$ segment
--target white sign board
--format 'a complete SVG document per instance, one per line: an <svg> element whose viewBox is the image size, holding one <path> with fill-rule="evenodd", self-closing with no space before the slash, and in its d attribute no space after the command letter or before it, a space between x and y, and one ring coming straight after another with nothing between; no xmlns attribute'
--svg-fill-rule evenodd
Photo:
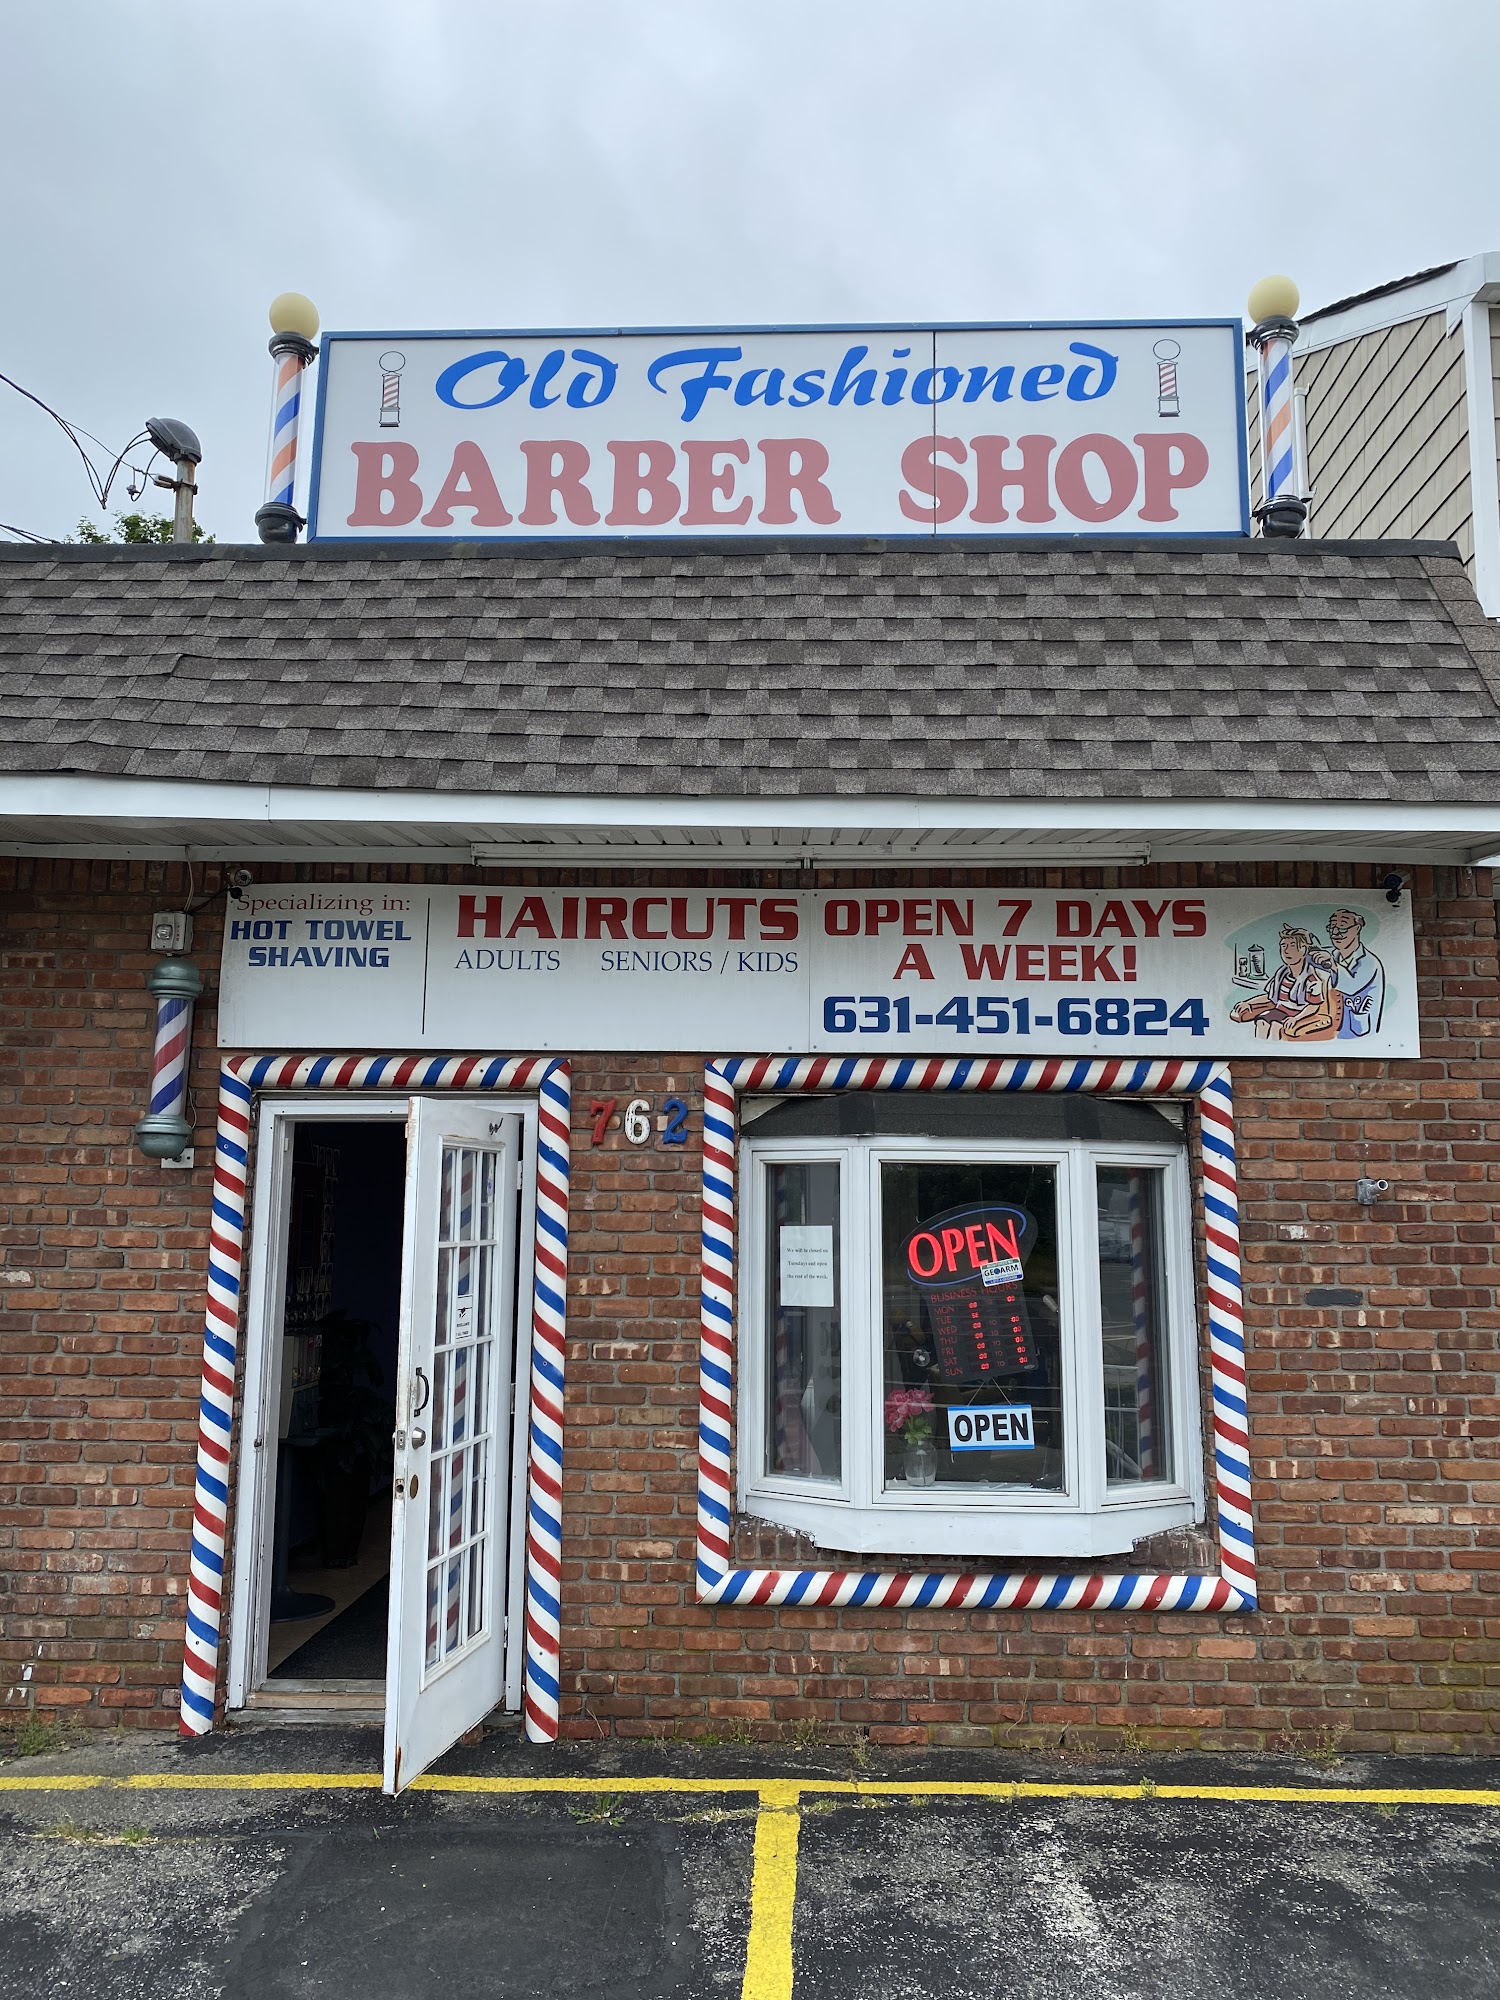
<svg viewBox="0 0 1500 2000"><path fill-rule="evenodd" d="M221 1045L242 1049L751 1052L992 1056L1398 1057L1419 1054L1411 906L1375 894L1295 889L1253 890L731 892L714 888L609 889L441 888L332 883L254 886L228 913L219 1016Z"/></svg>
<svg viewBox="0 0 1500 2000"><path fill-rule="evenodd" d="M798 535L1243 535L1249 531L1242 331L1238 320L790 330L451 334L328 334L321 343L310 490L310 540Z"/></svg>
<svg viewBox="0 0 1500 2000"><path fill-rule="evenodd" d="M779 1229L779 1306L830 1308L835 1304L833 1233L832 1225L782 1225Z"/></svg>
<svg viewBox="0 0 1500 2000"><path fill-rule="evenodd" d="M950 1406L947 1411L950 1451L988 1451L1030 1449L1035 1445L1032 1405L997 1404L987 1405Z"/></svg>

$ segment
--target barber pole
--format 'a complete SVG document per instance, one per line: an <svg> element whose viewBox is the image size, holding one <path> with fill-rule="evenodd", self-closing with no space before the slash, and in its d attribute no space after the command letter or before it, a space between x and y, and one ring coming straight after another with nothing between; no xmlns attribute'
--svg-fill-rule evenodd
<svg viewBox="0 0 1500 2000"><path fill-rule="evenodd" d="M196 967L184 958L165 958L158 962L147 979L148 989L158 1001L149 1108L134 1130L137 1142L146 1157L165 1161L179 1159L192 1141L192 1126L186 1114L188 1072L194 1004L203 987Z"/></svg>
<svg viewBox="0 0 1500 2000"><path fill-rule="evenodd" d="M300 423L302 374L319 352L313 341L320 322L315 307L300 294L286 293L274 300L270 312L272 338L269 345L275 368L265 503L254 516L261 541L269 543L293 543L304 524L294 505Z"/></svg>
<svg viewBox="0 0 1500 2000"><path fill-rule="evenodd" d="M1292 353L1300 329L1294 316L1301 302L1297 288L1287 277L1269 277L1260 281L1250 293L1249 309L1253 322L1249 337L1257 352L1260 406L1260 432L1263 498L1254 511L1266 536L1297 537L1304 532L1309 503L1304 493Z"/></svg>
<svg viewBox="0 0 1500 2000"><path fill-rule="evenodd" d="M1129 1201L1132 1314L1135 1341L1136 1393L1136 1458L1141 1478L1155 1477L1155 1452L1152 1383L1153 1361L1151 1349L1149 1281L1146 1258L1146 1238L1143 1213L1144 1177L1137 1172L1129 1176Z"/></svg>

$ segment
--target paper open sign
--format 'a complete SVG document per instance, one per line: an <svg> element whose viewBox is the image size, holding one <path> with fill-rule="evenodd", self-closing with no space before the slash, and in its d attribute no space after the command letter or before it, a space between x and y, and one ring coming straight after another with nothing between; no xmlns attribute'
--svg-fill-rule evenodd
<svg viewBox="0 0 1500 2000"><path fill-rule="evenodd" d="M980 1265L980 1276L984 1287L990 1288L1019 1283L1023 1276L1023 1268L1019 1259L1003 1259Z"/></svg>
<svg viewBox="0 0 1500 2000"><path fill-rule="evenodd" d="M954 1407L948 1409L949 1446L952 1451L987 1451L1032 1449L1035 1445L1032 1405L1001 1404L997 1405Z"/></svg>

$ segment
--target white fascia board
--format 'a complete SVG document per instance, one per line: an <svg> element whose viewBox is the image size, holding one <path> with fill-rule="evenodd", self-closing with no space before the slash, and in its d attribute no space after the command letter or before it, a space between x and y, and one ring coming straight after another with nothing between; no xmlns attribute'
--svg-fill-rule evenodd
<svg viewBox="0 0 1500 2000"><path fill-rule="evenodd" d="M1456 267L1422 283L1352 306L1303 326L1293 352L1300 356L1442 311L1446 313L1450 333L1456 327L1466 307L1481 294L1500 287L1500 251L1463 259Z"/></svg>
<svg viewBox="0 0 1500 2000"><path fill-rule="evenodd" d="M686 873L701 869L885 871L1050 868L1117 868L1141 865L1263 862L1284 867L1299 863L1500 868L1499 833L1492 825L1479 840L1397 835L1372 828L1357 836L1303 835L1292 846L1222 835L1145 841L1134 850L1058 845L1038 851L986 846L945 850L824 848L786 843L774 849L738 848L715 853L702 847L632 849L624 843L596 850L531 845L514 849L407 845L248 846L242 841L212 840L172 846L135 843L124 836L113 842L9 842L0 831L0 857L40 860L223 863L314 868L330 865L360 865L374 869L439 864L481 868L626 869Z"/></svg>
<svg viewBox="0 0 1500 2000"><path fill-rule="evenodd" d="M343 824L395 830L403 826L451 828L445 846L486 838L482 830L523 828L826 831L894 829L1069 830L1235 835L1330 834L1377 836L1383 848L1405 836L1445 837L1458 844L1495 837L1500 828L1500 804L1399 804L1379 797L1364 801L1177 799L965 799L891 796L803 797L574 796L313 788L63 774L0 776L0 817L108 822L127 828L176 823L197 839L214 825L258 823L285 836L298 828ZM288 841L288 859L299 843Z"/></svg>
<svg viewBox="0 0 1500 2000"><path fill-rule="evenodd" d="M1497 466L1495 407L1490 305L1481 294L1467 304L1463 317L1466 411L1470 466L1470 501L1474 542L1474 587L1483 611L1492 618L1500 618L1500 470Z"/></svg>

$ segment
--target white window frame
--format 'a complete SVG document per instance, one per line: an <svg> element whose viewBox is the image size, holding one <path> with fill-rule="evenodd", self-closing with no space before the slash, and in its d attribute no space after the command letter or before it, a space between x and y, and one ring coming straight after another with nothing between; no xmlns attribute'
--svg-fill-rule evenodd
<svg viewBox="0 0 1500 2000"><path fill-rule="evenodd" d="M1090 1557L1126 1552L1143 1536L1201 1521L1205 1511L1197 1310L1192 1255L1190 1174L1186 1144L879 1136L799 1140L754 1135L753 1126L740 1143L742 1260L738 1308L738 1502L741 1512L808 1536L820 1549L924 1556ZM1045 1164L1056 1169L1063 1362L1064 1483L1061 1492L1025 1490L957 1496L953 1488L885 1489L882 1445L883 1353L878 1201L882 1163L925 1159ZM769 1368L766 1298L768 1165L823 1162L840 1164L841 1477L835 1481L766 1472ZM1099 1304L1096 1168L1102 1166L1162 1171L1162 1242L1168 1423L1174 1477L1129 1484L1106 1479L1102 1326Z"/></svg>

